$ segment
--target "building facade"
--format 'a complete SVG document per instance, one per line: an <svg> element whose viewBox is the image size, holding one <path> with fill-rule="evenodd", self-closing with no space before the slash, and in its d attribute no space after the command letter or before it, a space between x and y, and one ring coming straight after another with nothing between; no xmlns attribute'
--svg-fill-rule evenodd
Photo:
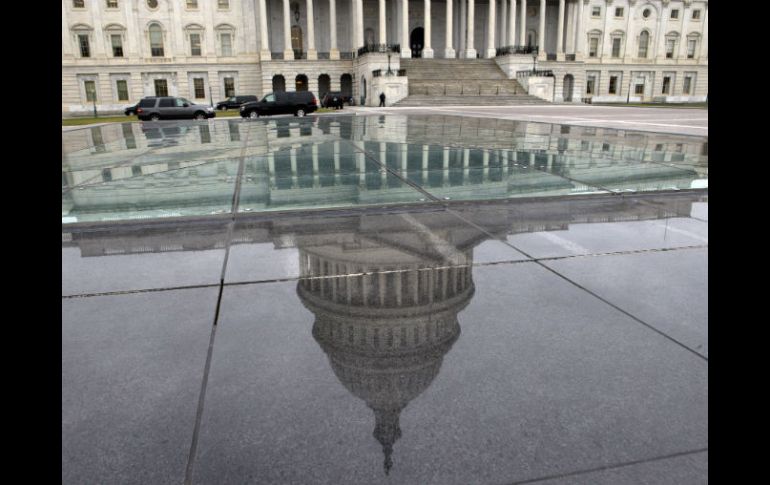
<svg viewBox="0 0 770 485"><path fill-rule="evenodd" d="M342 91L370 104L378 102L372 91L386 85L378 70L392 72L388 104L408 95L408 71L397 77L401 57L459 59L493 58L511 80L534 69L552 76L547 101L580 103L588 101L617 102L635 101L698 102L708 99L708 0L423 0L137 0L62 0L62 114L93 111L116 111L142 97L152 95L178 95L200 103L216 102L236 93L262 95L273 90L310 90L319 95L329 90Z"/></svg>

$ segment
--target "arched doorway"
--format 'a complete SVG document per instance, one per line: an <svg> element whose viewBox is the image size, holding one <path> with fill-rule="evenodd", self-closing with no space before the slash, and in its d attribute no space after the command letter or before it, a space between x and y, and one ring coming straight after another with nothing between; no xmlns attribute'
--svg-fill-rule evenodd
<svg viewBox="0 0 770 485"><path fill-rule="evenodd" d="M295 59L301 59L303 54L303 36L301 27L297 25L291 26L291 38L292 48L294 52Z"/></svg>
<svg viewBox="0 0 770 485"><path fill-rule="evenodd" d="M563 100L566 102L571 102L573 94L574 78L572 74L566 74L563 79Z"/></svg>
<svg viewBox="0 0 770 485"><path fill-rule="evenodd" d="M295 81L295 91L299 92L300 91L307 91L308 89L308 78L305 74L300 74L296 76Z"/></svg>
<svg viewBox="0 0 770 485"><path fill-rule="evenodd" d="M419 58L421 57L424 44L424 29L421 27L416 27L411 33L410 37L411 57L414 58Z"/></svg>
<svg viewBox="0 0 770 485"><path fill-rule="evenodd" d="M273 92L285 92L286 88L285 87L285 79L283 75L277 74L279 75L274 75L272 81Z"/></svg>
<svg viewBox="0 0 770 485"><path fill-rule="evenodd" d="M536 45L536 32L533 30L529 30L527 34L527 45L528 47L532 47Z"/></svg>
<svg viewBox="0 0 770 485"><path fill-rule="evenodd" d="M365 45L371 45L375 44L375 39L374 30L371 28L367 28L365 31Z"/></svg>
<svg viewBox="0 0 770 485"><path fill-rule="evenodd" d="M353 92L352 89L352 76L349 74L343 74L340 79L341 85L341 92L343 96L348 97L352 97Z"/></svg>
<svg viewBox="0 0 770 485"><path fill-rule="evenodd" d="M330 78L328 74L323 74L318 77L318 94L321 99L330 91Z"/></svg>

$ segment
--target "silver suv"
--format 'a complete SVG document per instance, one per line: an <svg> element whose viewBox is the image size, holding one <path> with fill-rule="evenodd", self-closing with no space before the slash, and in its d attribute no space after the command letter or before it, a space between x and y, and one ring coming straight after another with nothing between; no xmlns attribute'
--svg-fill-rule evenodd
<svg viewBox="0 0 770 485"><path fill-rule="evenodd" d="M163 119L194 119L201 120L215 117L216 115L214 110L211 106L195 104L184 98L178 97L148 97L142 99L138 104L136 108L136 114L140 120L150 120L155 121Z"/></svg>

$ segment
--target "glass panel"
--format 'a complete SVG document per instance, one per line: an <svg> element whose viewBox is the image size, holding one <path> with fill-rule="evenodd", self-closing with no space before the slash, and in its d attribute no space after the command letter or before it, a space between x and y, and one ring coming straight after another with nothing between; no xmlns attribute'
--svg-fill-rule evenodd
<svg viewBox="0 0 770 485"><path fill-rule="evenodd" d="M205 93L204 82L203 78L194 78L194 95L196 99L205 99Z"/></svg>
<svg viewBox="0 0 770 485"><path fill-rule="evenodd" d="M154 79L155 95L158 96L168 96L167 81L164 79Z"/></svg>
<svg viewBox="0 0 770 485"><path fill-rule="evenodd" d="M707 184L707 155L703 156L703 138L571 126L568 130L540 123L490 119L475 119L446 116L325 116L314 119L275 118L251 121L231 120L199 126L190 122L165 122L162 127L110 125L94 131L78 130L63 132L63 172L68 182L62 193L63 222L70 222L206 215L231 212L236 179L242 159L238 212L248 212L403 204L444 204L448 201L481 200L600 194L681 189Z"/></svg>
<svg viewBox="0 0 770 485"><path fill-rule="evenodd" d="M129 98L127 82L126 80L118 80L116 82L118 101L127 101Z"/></svg>
<svg viewBox="0 0 770 485"><path fill-rule="evenodd" d="M200 34L190 34L191 56L201 56L201 41Z"/></svg>
<svg viewBox="0 0 770 485"><path fill-rule="evenodd" d="M84 85L86 96L86 100L90 102L96 101L96 90L94 81L84 81Z"/></svg>
<svg viewBox="0 0 770 485"><path fill-rule="evenodd" d="M164 54L163 41L162 32L161 28L157 25L152 25L149 30L151 49L151 55L154 57L162 57Z"/></svg>
<svg viewBox="0 0 770 485"><path fill-rule="evenodd" d="M221 42L222 56L232 56L232 39L230 34L221 34L220 36Z"/></svg>
<svg viewBox="0 0 770 485"><path fill-rule="evenodd" d="M81 57L90 57L90 51L89 36L85 34L78 35Z"/></svg>
<svg viewBox="0 0 770 485"><path fill-rule="evenodd" d="M235 93L234 78L226 77L228 78L224 78L225 94L226 97L234 96Z"/></svg>
<svg viewBox="0 0 770 485"><path fill-rule="evenodd" d="M111 40L112 48L114 57L123 57L122 36L118 34L111 34Z"/></svg>

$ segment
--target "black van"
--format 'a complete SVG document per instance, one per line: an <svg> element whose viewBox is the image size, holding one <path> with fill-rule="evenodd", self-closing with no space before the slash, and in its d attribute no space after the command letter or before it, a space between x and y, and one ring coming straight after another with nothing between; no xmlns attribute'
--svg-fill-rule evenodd
<svg viewBox="0 0 770 485"><path fill-rule="evenodd" d="M232 96L224 101L219 102L215 105L217 110L237 109L243 104L249 102L258 100L257 96L251 95L240 95L236 96Z"/></svg>
<svg viewBox="0 0 770 485"><path fill-rule="evenodd" d="M255 118L262 116L280 114L293 114L300 117L318 110L318 103L314 93L307 91L299 91L297 92L282 92L268 93L262 100L243 104L240 109L241 116L245 118Z"/></svg>

